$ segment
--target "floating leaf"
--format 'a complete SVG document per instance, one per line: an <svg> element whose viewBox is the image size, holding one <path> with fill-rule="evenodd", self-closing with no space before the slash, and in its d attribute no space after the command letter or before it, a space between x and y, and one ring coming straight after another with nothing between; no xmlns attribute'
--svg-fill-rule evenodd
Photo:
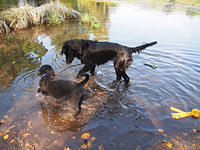
<svg viewBox="0 0 200 150"><path fill-rule="evenodd" d="M87 144L88 148L91 148L92 146L92 144L89 140Z"/></svg>
<svg viewBox="0 0 200 150"><path fill-rule="evenodd" d="M16 141L13 139L9 142L12 143Z"/></svg>
<svg viewBox="0 0 200 150"><path fill-rule="evenodd" d="M89 139L90 137L90 133L85 133L80 137L84 139Z"/></svg>
<svg viewBox="0 0 200 150"><path fill-rule="evenodd" d="M84 143L81 147L81 148L86 149L87 149L87 145L85 144Z"/></svg>
<svg viewBox="0 0 200 150"><path fill-rule="evenodd" d="M9 130L15 127L15 125L10 126L12 127L7 128L7 130Z"/></svg>
<svg viewBox="0 0 200 150"><path fill-rule="evenodd" d="M8 134L4 136L4 140L9 138L9 135Z"/></svg>
<svg viewBox="0 0 200 150"><path fill-rule="evenodd" d="M98 148L98 150L104 150L104 148L101 144Z"/></svg>
<svg viewBox="0 0 200 150"><path fill-rule="evenodd" d="M158 129L159 132L163 133L165 131L162 129Z"/></svg>
<svg viewBox="0 0 200 150"><path fill-rule="evenodd" d="M3 130L7 133L9 133L11 131L9 130Z"/></svg>
<svg viewBox="0 0 200 150"><path fill-rule="evenodd" d="M0 122L0 124L6 123L5 122L5 120L3 118Z"/></svg>
<svg viewBox="0 0 200 150"><path fill-rule="evenodd" d="M186 136L187 136L187 133L183 132L183 135Z"/></svg>
<svg viewBox="0 0 200 150"><path fill-rule="evenodd" d="M24 132L23 137L26 137L32 134L29 133L25 133Z"/></svg>
<svg viewBox="0 0 200 150"><path fill-rule="evenodd" d="M31 121L28 121L27 124L29 126L31 126Z"/></svg>
<svg viewBox="0 0 200 150"><path fill-rule="evenodd" d="M91 140L90 141L91 143L95 141L96 139L97 138L93 137L89 139Z"/></svg>
<svg viewBox="0 0 200 150"><path fill-rule="evenodd" d="M167 145L170 149L172 146L172 144L168 142Z"/></svg>
<svg viewBox="0 0 200 150"><path fill-rule="evenodd" d="M9 118L8 117L8 115L4 116L5 119Z"/></svg>

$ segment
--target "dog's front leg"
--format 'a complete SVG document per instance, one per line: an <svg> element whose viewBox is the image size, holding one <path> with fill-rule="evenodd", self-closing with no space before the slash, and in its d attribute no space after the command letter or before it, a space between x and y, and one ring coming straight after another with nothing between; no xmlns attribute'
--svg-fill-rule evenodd
<svg viewBox="0 0 200 150"><path fill-rule="evenodd" d="M90 70L90 74L93 75L94 75L95 69L96 66L94 64Z"/></svg>
<svg viewBox="0 0 200 150"><path fill-rule="evenodd" d="M86 65L81 69L77 75L77 77L79 77L84 73L85 73L90 70L92 70L93 67L95 70L95 66L94 68L93 65L88 64L84 64Z"/></svg>

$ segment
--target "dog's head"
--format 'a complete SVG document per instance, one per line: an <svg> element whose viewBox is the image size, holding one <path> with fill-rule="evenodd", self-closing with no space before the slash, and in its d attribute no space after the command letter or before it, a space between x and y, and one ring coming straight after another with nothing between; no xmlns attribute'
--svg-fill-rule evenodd
<svg viewBox="0 0 200 150"><path fill-rule="evenodd" d="M71 64L75 56L76 57L81 57L83 54L83 50L88 43L84 40L78 39L73 39L66 41L63 45L61 53L62 56L63 52L66 56L66 62L67 64Z"/></svg>
<svg viewBox="0 0 200 150"><path fill-rule="evenodd" d="M38 71L38 76L40 76L40 77L47 73L51 75L55 76L55 74L53 68L49 65L43 65L43 67L42 65Z"/></svg>

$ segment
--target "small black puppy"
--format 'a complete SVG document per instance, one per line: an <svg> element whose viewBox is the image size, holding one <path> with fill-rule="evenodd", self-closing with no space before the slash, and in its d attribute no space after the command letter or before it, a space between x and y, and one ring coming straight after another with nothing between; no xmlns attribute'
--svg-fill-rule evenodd
<svg viewBox="0 0 200 150"><path fill-rule="evenodd" d="M38 73L38 77L39 75L41 78L39 82L40 89L39 87L38 92L42 92L42 94L47 95L45 96L49 95L56 98L65 98L67 104L71 107L73 111L73 115L77 116L80 112L80 106L82 103L82 87L86 84L89 79L89 75L87 74L80 75L86 77L82 82L78 83L71 81L63 80L59 80L55 75L53 68L49 65L44 65L39 69Z"/></svg>

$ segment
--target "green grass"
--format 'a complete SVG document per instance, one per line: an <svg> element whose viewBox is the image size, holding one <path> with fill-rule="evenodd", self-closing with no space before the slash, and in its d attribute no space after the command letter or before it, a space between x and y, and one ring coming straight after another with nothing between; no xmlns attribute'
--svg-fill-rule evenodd
<svg viewBox="0 0 200 150"><path fill-rule="evenodd" d="M36 8L28 4L21 8L14 7L7 10L1 12L0 17L0 33L5 33L9 32L9 29L24 29L29 28L33 26L37 26L45 24L61 24L70 19L79 19L81 14L77 11L66 7L65 5L58 1L54 2L51 2L40 6Z"/></svg>
<svg viewBox="0 0 200 150"><path fill-rule="evenodd" d="M92 14L84 13L86 14L81 14L81 20L82 24L85 24L90 26L94 29L96 29L100 28L101 25L100 22L99 22L95 19L96 18L91 15Z"/></svg>

